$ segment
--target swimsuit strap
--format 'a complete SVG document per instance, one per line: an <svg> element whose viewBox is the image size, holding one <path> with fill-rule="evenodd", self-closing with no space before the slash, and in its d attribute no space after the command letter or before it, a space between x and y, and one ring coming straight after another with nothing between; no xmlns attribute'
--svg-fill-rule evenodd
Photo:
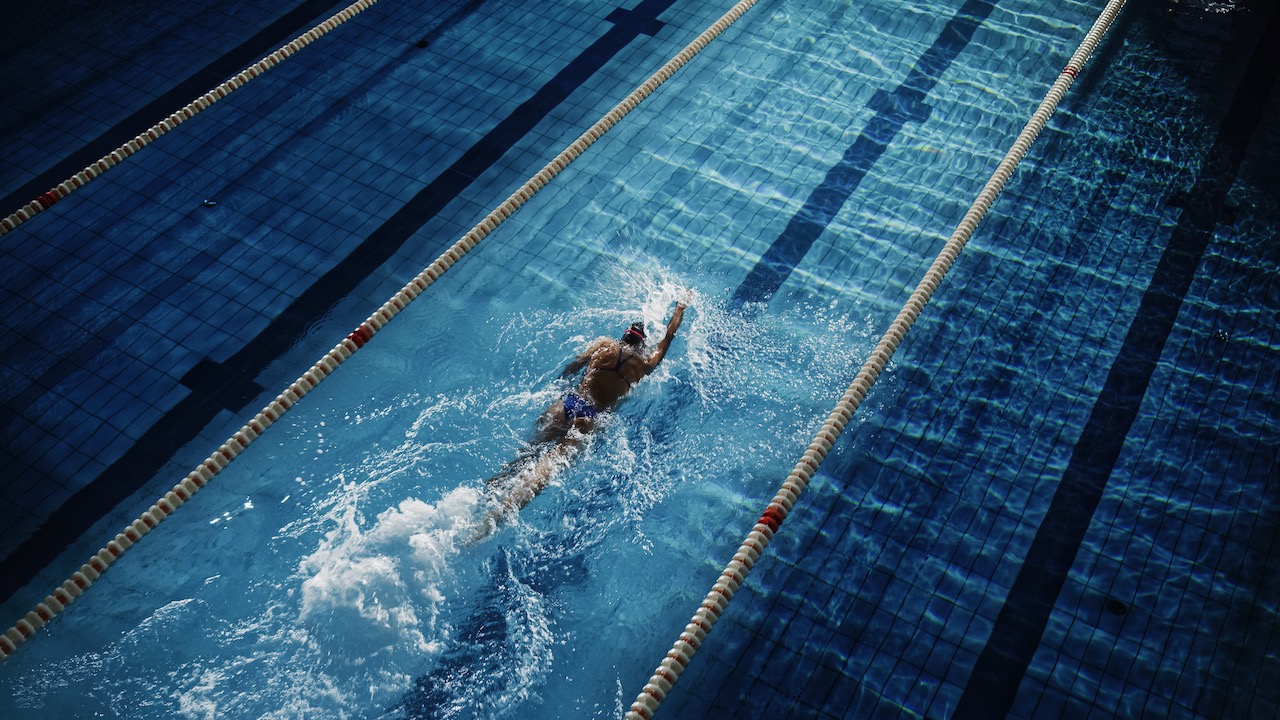
<svg viewBox="0 0 1280 720"><path fill-rule="evenodd" d="M628 362L639 356L627 352L625 348L620 347L618 351L618 360L616 364L613 368L608 368L620 376L627 383L628 387L633 387L634 383L624 375L621 372L622 367Z"/></svg>

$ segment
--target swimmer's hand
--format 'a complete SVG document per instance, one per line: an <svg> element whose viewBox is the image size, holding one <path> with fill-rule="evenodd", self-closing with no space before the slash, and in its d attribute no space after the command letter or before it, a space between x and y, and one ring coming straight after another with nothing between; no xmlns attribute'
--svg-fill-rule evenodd
<svg viewBox="0 0 1280 720"><path fill-rule="evenodd" d="M690 289L685 289L680 292L680 296L677 300L676 304L678 309L686 308L691 305L694 297L694 291Z"/></svg>

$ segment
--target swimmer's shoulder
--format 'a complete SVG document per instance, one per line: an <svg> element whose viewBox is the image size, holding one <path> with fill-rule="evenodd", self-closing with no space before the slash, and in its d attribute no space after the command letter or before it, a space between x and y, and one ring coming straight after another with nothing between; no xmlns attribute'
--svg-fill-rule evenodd
<svg viewBox="0 0 1280 720"><path fill-rule="evenodd" d="M588 344L583 352L583 356L587 357L592 367L605 362L609 362L616 356L617 350L617 343L610 338L606 337L600 337Z"/></svg>

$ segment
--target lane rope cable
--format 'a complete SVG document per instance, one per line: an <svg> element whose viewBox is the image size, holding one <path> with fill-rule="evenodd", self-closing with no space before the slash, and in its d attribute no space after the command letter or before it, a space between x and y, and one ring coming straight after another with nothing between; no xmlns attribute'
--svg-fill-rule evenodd
<svg viewBox="0 0 1280 720"><path fill-rule="evenodd" d="M64 198L151 143L228 95L251 80L266 72L311 43L375 4L379 0L359 0L243 70L135 137L0 221L0 235L7 233Z"/></svg>
<svg viewBox="0 0 1280 720"><path fill-rule="evenodd" d="M1123 5L1125 0L1110 0L1039 106L868 359L748 535L627 712L624 720L650 720L658 709L798 499L834 443L863 400L978 225L1082 69Z"/></svg>
<svg viewBox="0 0 1280 720"><path fill-rule="evenodd" d="M85 591L119 557L203 487L255 439L362 346L391 319L615 125L748 10L758 0L741 0L594 124L454 244L295 381L164 496L119 533L31 611L0 635L0 660L4 660Z"/></svg>

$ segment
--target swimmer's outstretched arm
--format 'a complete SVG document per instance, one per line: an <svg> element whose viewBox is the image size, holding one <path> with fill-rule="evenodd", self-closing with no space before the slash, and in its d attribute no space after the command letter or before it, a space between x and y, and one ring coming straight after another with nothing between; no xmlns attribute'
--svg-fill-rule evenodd
<svg viewBox="0 0 1280 720"><path fill-rule="evenodd" d="M684 311L687 306L682 302L677 302L675 310L667 325L666 331L656 350L646 361L650 372L660 363L667 353L674 337L682 323Z"/></svg>

